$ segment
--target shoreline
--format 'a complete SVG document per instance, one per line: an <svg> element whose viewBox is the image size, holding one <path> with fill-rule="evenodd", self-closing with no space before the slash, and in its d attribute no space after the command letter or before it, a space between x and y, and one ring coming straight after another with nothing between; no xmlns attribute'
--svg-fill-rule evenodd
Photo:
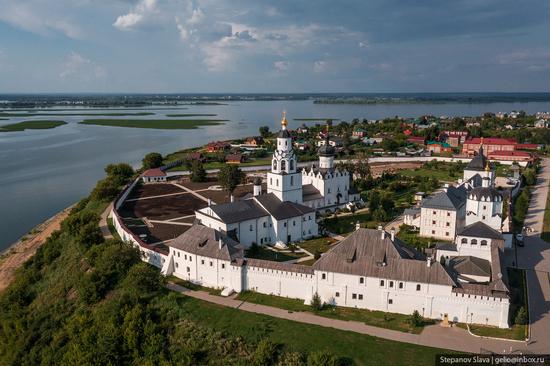
<svg viewBox="0 0 550 366"><path fill-rule="evenodd" d="M68 215L75 204L73 204L68 207L56 213L56 214L37 225L24 235L17 241L12 244L0 253L0 292L7 288L12 281L17 269L34 255L36 251L47 239L54 231L58 230L62 222Z"/></svg>

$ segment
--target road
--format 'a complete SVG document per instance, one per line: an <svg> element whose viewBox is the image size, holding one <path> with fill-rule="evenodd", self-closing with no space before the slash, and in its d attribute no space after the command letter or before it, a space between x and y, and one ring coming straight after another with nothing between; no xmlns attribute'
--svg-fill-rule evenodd
<svg viewBox="0 0 550 366"><path fill-rule="evenodd" d="M524 239L525 243L524 247L518 247L518 266L527 269L527 279L531 336L528 347L529 351L537 353L550 353L550 244L540 238L543 228L544 212L548 194L548 189L550 182L550 158L545 158L542 163L542 169L538 176L536 185L533 190L529 208L524 224L534 229Z"/></svg>

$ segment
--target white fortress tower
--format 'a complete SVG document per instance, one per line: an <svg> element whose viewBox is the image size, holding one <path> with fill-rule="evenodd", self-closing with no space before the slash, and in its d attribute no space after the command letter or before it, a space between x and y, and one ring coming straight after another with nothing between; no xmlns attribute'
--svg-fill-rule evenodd
<svg viewBox="0 0 550 366"><path fill-rule="evenodd" d="M466 204L466 226L467 226L480 221L492 228L498 231L501 231L502 222L503 200L501 194L493 186L493 173L490 168L488 162L486 162L485 172L482 176L482 187L476 187L469 192Z"/></svg>
<svg viewBox="0 0 550 366"><path fill-rule="evenodd" d="M283 118L281 122L281 130L278 135L276 149L273 155L271 171L267 175L267 192L276 195L282 201L288 201L302 204L302 175L297 172L297 159L292 147L292 138L287 128L287 124L286 113L283 113Z"/></svg>

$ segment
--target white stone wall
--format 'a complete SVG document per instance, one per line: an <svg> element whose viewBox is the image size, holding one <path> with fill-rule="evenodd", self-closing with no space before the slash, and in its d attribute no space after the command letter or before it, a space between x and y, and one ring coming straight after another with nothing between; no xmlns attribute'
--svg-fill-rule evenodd
<svg viewBox="0 0 550 366"><path fill-rule="evenodd" d="M421 208L420 229L420 235L426 237L431 237L448 241L453 241L457 231L461 229L464 225L464 219L460 217L464 209L462 208L458 211L428 208Z"/></svg>
<svg viewBox="0 0 550 366"><path fill-rule="evenodd" d="M296 203L302 203L302 176L300 173L284 174L280 174L269 172L267 174L267 192L275 194L281 201L288 201Z"/></svg>
<svg viewBox="0 0 550 366"><path fill-rule="evenodd" d="M472 256L480 258L491 261L491 248L493 240L488 238L478 238L461 236L457 236L456 240L457 250L457 255L462 256ZM485 243L482 246L482 240ZM467 241L464 244L463 241Z"/></svg>
<svg viewBox="0 0 550 366"><path fill-rule="evenodd" d="M502 223L502 200L498 199L494 201L490 201L483 198L480 201L468 198L466 205L466 218L465 225L467 226L479 221L483 222L495 230L500 231Z"/></svg>
<svg viewBox="0 0 550 366"><path fill-rule="evenodd" d="M251 291L255 291L260 293L292 298L302 299L308 303L315 292L315 284L314 275L306 274L297 272L276 270L251 266L247 266L244 270L244 284L243 288Z"/></svg>

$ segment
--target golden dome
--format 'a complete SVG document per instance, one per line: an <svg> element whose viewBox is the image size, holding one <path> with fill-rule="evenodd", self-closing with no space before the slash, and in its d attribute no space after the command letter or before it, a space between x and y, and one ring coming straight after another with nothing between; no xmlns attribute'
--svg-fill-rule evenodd
<svg viewBox="0 0 550 366"><path fill-rule="evenodd" d="M283 111L283 117L281 121L281 125L286 127L288 123L286 116L286 111Z"/></svg>
<svg viewBox="0 0 550 366"><path fill-rule="evenodd" d="M489 161L487 160L485 168L485 171L488 172L490 171L490 168Z"/></svg>

